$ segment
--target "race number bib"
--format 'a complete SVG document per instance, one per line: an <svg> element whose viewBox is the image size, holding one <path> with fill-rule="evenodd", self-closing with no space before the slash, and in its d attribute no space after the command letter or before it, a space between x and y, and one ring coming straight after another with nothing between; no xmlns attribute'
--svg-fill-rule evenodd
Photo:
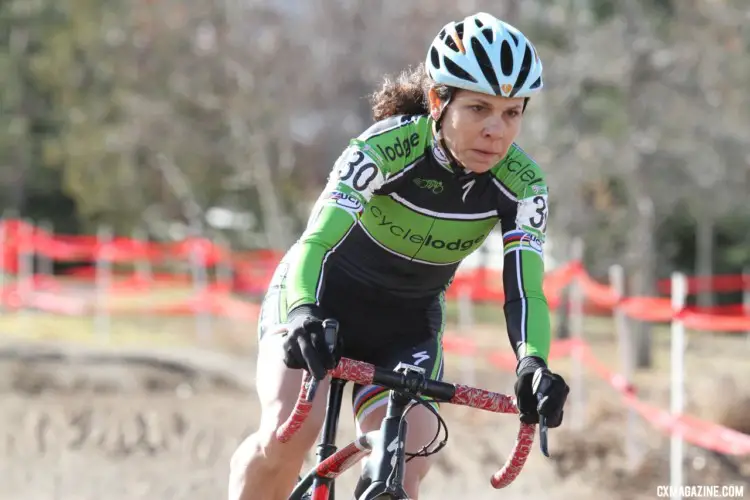
<svg viewBox="0 0 750 500"><path fill-rule="evenodd" d="M546 228L548 215L547 194L539 194L518 200L518 208L516 218L516 227L534 236L543 243L545 239Z"/></svg>
<svg viewBox="0 0 750 500"><path fill-rule="evenodd" d="M337 182L338 190L343 191L350 191L341 189L342 184L356 193L350 193L362 196L361 202L369 201L373 194L385 181L384 176L374 161L366 154L358 148L350 147L346 149L335 163L333 175L331 180Z"/></svg>

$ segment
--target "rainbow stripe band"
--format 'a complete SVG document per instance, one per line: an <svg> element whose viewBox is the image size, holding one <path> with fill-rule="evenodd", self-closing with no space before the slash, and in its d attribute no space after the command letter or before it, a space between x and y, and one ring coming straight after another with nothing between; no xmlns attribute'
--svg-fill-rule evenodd
<svg viewBox="0 0 750 500"><path fill-rule="evenodd" d="M543 256L542 244L540 240L526 232L519 230L515 230L507 232L503 235L504 255L517 250L524 250L531 251L539 256Z"/></svg>

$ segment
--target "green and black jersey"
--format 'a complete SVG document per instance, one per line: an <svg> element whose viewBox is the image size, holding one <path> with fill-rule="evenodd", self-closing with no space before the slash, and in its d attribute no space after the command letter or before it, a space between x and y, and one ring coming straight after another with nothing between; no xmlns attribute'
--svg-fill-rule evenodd
<svg viewBox="0 0 750 500"><path fill-rule="evenodd" d="M358 283L405 301L436 297L448 287L460 262L479 247L495 226L500 223L504 241L504 269L505 311L509 336L518 356L535 355L547 360L550 341L549 309L543 292L543 248L547 219L547 187L541 170L527 154L514 144L504 159L487 173L480 175L457 172L434 137L433 120L427 115L393 117L376 123L352 142L337 160L324 190L314 206L305 231L285 257L288 310L304 305L318 305L328 269L334 266Z"/></svg>

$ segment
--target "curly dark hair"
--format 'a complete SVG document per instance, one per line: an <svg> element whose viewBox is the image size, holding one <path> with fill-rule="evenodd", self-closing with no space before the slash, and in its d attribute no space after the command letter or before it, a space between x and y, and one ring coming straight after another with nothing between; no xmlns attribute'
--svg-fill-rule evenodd
<svg viewBox="0 0 750 500"><path fill-rule="evenodd" d="M374 121L379 121L395 115L406 115L429 114L428 93L434 87L439 98L445 102L451 97L453 89L443 84L437 84L428 76L423 63L415 68L402 71L399 75L394 78L390 76L385 76L380 89L373 93L370 97Z"/></svg>

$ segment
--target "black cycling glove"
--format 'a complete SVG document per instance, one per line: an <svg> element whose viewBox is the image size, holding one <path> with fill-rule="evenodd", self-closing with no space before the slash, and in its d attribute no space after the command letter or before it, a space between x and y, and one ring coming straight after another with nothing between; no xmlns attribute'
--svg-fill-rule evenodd
<svg viewBox="0 0 750 500"><path fill-rule="evenodd" d="M288 330L285 335L284 346L285 355L284 360L287 367L294 369L306 369L318 380L322 380L326 375L327 370L334 369L340 358L340 341L332 353L324 338L322 313L319 308L312 306L300 306L289 312L287 324Z"/></svg>
<svg viewBox="0 0 750 500"><path fill-rule="evenodd" d="M553 428L561 425L563 418L563 408L569 392L569 388L562 376L552 373L541 358L531 356L520 359L517 368L517 380L515 384L515 390L521 421L528 424L539 424L539 415L544 416L548 427Z"/></svg>

